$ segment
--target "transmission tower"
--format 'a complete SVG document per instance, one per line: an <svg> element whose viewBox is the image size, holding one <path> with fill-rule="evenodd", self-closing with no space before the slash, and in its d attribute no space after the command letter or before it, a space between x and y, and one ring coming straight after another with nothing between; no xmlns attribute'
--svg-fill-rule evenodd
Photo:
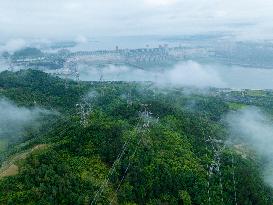
<svg viewBox="0 0 273 205"><path fill-rule="evenodd" d="M15 68L15 66L10 56L8 59L8 61L9 71L14 72Z"/></svg>
<svg viewBox="0 0 273 205"><path fill-rule="evenodd" d="M64 77L65 81L65 86L67 89L67 82L69 77L74 78L79 84L80 76L78 69L78 65L77 63L78 59L77 56L73 56L75 57L71 57L66 60L63 66L63 68L59 69L59 70L56 74Z"/></svg>
<svg viewBox="0 0 273 205"><path fill-rule="evenodd" d="M225 148L225 143L221 140L214 139L209 136L207 140L205 141L208 143L212 149L213 154L213 158L211 162L207 166L207 172L208 180L207 185L208 185L207 189L209 205L211 204L211 192L210 194L211 188L211 179L215 176L219 176L219 182L221 198L222 204L224 204L223 193L222 175L221 168L221 157L222 153ZM208 146L206 146L206 149L208 149ZM206 155L208 158L207 154Z"/></svg>
<svg viewBox="0 0 273 205"><path fill-rule="evenodd" d="M128 92L127 95L127 107L132 106L133 102L132 99L131 92Z"/></svg>
<svg viewBox="0 0 273 205"><path fill-rule="evenodd" d="M234 197L234 201L235 205L239 204L237 202L237 194L236 185L235 170L234 153L233 155L232 153L232 175L233 185Z"/></svg>
<svg viewBox="0 0 273 205"><path fill-rule="evenodd" d="M142 104L142 105L144 109L141 113L140 111L140 118L143 124L137 125L137 128L138 134L142 134L141 135L133 152L133 153L129 159L129 162L126 168L118 185L115 191L116 195L117 194L124 180L127 175L129 169L131 165L132 164L130 160L133 160L136 154L138 148L143 139L143 135L148 132L149 132L151 122L153 122L152 119L152 113L149 111L148 106L147 104ZM110 202L110 204L112 204L114 200L114 196ZM157 120L156 123L158 122Z"/></svg>
<svg viewBox="0 0 273 205"><path fill-rule="evenodd" d="M143 110L144 111L141 111L139 116L139 120L136 127L137 134L141 134L137 142L137 145L133 151L133 153L129 159L133 159L142 140L144 133L149 132L149 129L152 117L151 118L151 113L148 109L148 105L146 104L142 104ZM126 152L128 148L129 140L131 139L128 139L124 144L121 150L121 151L117 157L108 173L108 174L104 181L97 192L96 192L94 197L90 204L92 205L97 203L102 194L108 185L110 179L117 167ZM124 172L120 182L116 189L116 193L117 193L126 176L129 169L131 165L131 161L130 160ZM112 198L110 202L110 204L112 204L114 200L114 198Z"/></svg>
<svg viewBox="0 0 273 205"><path fill-rule="evenodd" d="M88 116L90 115L91 109L90 105L86 102L82 103L76 104L76 106L78 109L78 113L80 116L80 122L83 127L86 127L88 124Z"/></svg>

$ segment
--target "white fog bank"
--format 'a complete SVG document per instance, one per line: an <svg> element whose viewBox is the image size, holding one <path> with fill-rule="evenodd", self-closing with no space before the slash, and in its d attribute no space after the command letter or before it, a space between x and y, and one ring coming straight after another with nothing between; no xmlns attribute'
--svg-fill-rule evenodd
<svg viewBox="0 0 273 205"><path fill-rule="evenodd" d="M223 65L219 64L202 64L192 61L187 61L185 62L181 62L169 68L162 69L144 70L127 66L117 66L111 65L100 69L93 67L83 65L79 65L80 79L86 81L96 81L103 77L103 80L110 81L152 81L161 86L167 85L172 86L192 86L201 88L208 87L243 89L273 89L273 69L265 69Z"/></svg>
<svg viewBox="0 0 273 205"><path fill-rule="evenodd" d="M21 137L22 131L28 126L36 126L38 125L42 115L52 114L52 112L50 111L39 108L33 108L19 107L14 103L8 100L2 98L2 100L0 97L0 140L4 138L6 139L10 138L15 139Z"/></svg>
<svg viewBox="0 0 273 205"><path fill-rule="evenodd" d="M249 107L251 108L246 108L241 110L237 112L233 112L228 115L226 119L228 123L230 128L232 141L236 141L242 143L243 143L256 152L258 155L263 157L266 161L264 169L264 176L265 180L269 185L273 186L273 123L266 114L257 108L253 107Z"/></svg>

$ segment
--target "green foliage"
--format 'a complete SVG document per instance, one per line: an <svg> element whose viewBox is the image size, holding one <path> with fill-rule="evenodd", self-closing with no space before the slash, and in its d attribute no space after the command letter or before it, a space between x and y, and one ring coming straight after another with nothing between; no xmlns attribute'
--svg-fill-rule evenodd
<svg viewBox="0 0 273 205"><path fill-rule="evenodd" d="M207 166L213 159L211 150L206 141L208 136L223 140L227 139L227 130L220 120L232 107L224 100L218 97L208 96L184 96L178 92L168 91L167 93L159 92L153 95L147 84L125 83L121 82L111 83L106 82L80 83L68 82L68 88L64 87L64 81L38 71L27 70L14 73L6 72L0 73L0 93L20 105L33 106L34 99L39 106L57 108L64 117L51 124L44 124L43 128L35 131L29 130L25 135L25 141L10 147L10 156L24 150L30 150L28 155L19 163L19 175L0 178L0 204L90 204L106 178L108 179L105 188L98 199L98 204L107 204L111 201L115 204L149 204L153 205L164 204L181 204L185 205L198 204L208 204L208 185ZM264 183L261 175L260 162L251 158L244 158L231 147L223 153L221 167L222 175L224 204L230 205L234 204L234 189L232 175L233 169L231 161L232 155L235 159L235 175L237 180L236 189L238 204L258 204L264 205L273 203L273 190ZM149 130L145 132L140 132L135 128L140 125L139 114L144 109L142 104L146 104L153 117ZM221 190L219 184L220 175L216 173L210 182L211 198L211 204L221 204ZM87 123L84 127L80 122L80 118L75 109L75 104L82 101L84 98L91 106L92 110L87 117ZM115 163L125 144L126 149L120 161ZM47 144L47 148L32 150L36 145ZM89 90L97 94L94 98L88 99ZM128 103L126 96L131 93L132 104ZM115 168L110 178L108 174L114 163Z"/></svg>
<svg viewBox="0 0 273 205"><path fill-rule="evenodd" d="M180 203L184 205L191 205L192 203L191 202L191 198L189 194L187 193L189 192L184 191L180 191L179 194L180 199L181 199Z"/></svg>
<svg viewBox="0 0 273 205"><path fill-rule="evenodd" d="M16 102L18 105L31 106L38 105L50 109L54 108L61 111L68 111L74 108L76 103L85 92L87 88L83 85L79 86L75 83L71 81L66 89L65 85L64 80L49 75L40 71L32 70L22 70L16 73L5 71L0 74L0 95L4 96Z"/></svg>

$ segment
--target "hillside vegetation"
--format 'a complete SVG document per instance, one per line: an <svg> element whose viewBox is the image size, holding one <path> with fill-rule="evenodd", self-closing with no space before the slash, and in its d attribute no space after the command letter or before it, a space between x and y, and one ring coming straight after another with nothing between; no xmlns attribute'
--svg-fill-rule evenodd
<svg viewBox="0 0 273 205"><path fill-rule="evenodd" d="M0 137L0 151L2 168L7 165L15 165L19 169L11 174L0 173L0 204L131 204L148 204L152 205L165 204L176 205L219 204L232 205L236 203L244 205L273 205L273 189L263 181L261 159L243 149L239 149L235 146L227 146L220 152L220 170L215 169L209 176L209 166L215 162L215 154L213 150L213 142L219 141L220 147L228 140L229 131L222 119L230 110L240 109L245 103L232 102L227 100L219 95L205 95L201 93L185 94L184 89L177 89L157 88L149 83L99 82L76 82L68 81L66 87L64 80L39 71L26 70L13 73L7 71L0 73L0 97L9 99L19 106L44 108L59 113L52 116L35 129L28 128L18 140L8 144L7 148L1 145Z"/></svg>

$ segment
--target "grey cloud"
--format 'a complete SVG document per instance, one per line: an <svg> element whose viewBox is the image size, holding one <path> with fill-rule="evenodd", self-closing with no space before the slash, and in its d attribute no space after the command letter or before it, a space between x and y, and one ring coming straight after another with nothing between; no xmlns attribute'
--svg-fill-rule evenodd
<svg viewBox="0 0 273 205"><path fill-rule="evenodd" d="M172 67L163 70L159 69L149 70L143 70L125 66L117 66L111 65L104 68L100 69L93 67L83 66L79 66L80 76L81 80L90 81L90 80L95 81L99 80L102 74L104 80L115 81L151 81L155 83L159 86L183 86L206 87L224 87L225 84L220 77L215 69L208 66L204 66L195 62L191 61L186 62L182 62L177 64Z"/></svg>
<svg viewBox="0 0 273 205"><path fill-rule="evenodd" d="M46 115L51 114L53 112L38 108L31 108L19 107L11 101L1 98L0 101L0 140L5 138L6 139L10 140L11 139L16 139L20 138L24 129L28 126L36 126L38 125L42 115Z"/></svg>
<svg viewBox="0 0 273 205"><path fill-rule="evenodd" d="M149 70L143 70L126 66L116 66L112 65L98 69L99 68L83 65L79 66L80 79L86 81L95 81L99 80L102 74L104 80L115 81L151 81L160 86L192 86L201 88L206 87L231 88L238 89L273 89L273 69L265 69L233 66L229 66L218 64L201 64L193 61L179 62L174 66Z"/></svg>
<svg viewBox="0 0 273 205"><path fill-rule="evenodd" d="M273 125L271 119L267 115L257 108L253 107L249 107L239 111L234 113L234 112L229 114L226 119L230 127L232 135L232 140L237 142L243 143L256 152L260 156L264 157L267 162L264 168L264 177L267 183L273 186L273 153Z"/></svg>
<svg viewBox="0 0 273 205"><path fill-rule="evenodd" d="M272 38L272 23L271 25L273 1L269 0L233 0L229 1L219 0L127 0L80 0L76 1L70 0L61 0L57 1L53 0L38 1L32 0L21 1L15 0L1 0L0 15L0 25L1 35L6 38L31 37L68 38L74 38L79 35L83 35L89 37L104 35L133 35L156 34L191 34L211 32L230 32L243 38L248 33L252 35L251 38ZM247 26L235 28L228 26L233 23L252 24L256 26Z"/></svg>

